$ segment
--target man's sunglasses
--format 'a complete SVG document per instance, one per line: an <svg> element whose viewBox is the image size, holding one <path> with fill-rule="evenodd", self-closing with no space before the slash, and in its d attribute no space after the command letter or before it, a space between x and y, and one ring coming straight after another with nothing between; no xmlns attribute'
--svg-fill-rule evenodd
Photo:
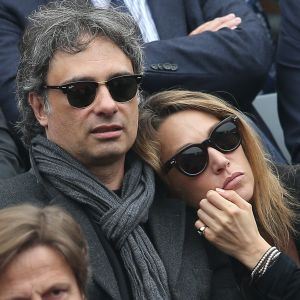
<svg viewBox="0 0 300 300"><path fill-rule="evenodd" d="M198 144L192 144L187 146L181 150L169 160L164 164L164 170L167 174L174 165L179 171L185 175L190 176L196 176L202 173L206 168L208 164L209 159L208 150L207 152L208 147L214 148L223 153L230 152L236 150L240 146L242 138L239 132L238 125L238 117L228 117L217 124L215 128L212 131L208 139Z"/></svg>
<svg viewBox="0 0 300 300"><path fill-rule="evenodd" d="M136 95L139 83L140 83L143 75L125 75L114 77L106 81L94 82L96 81L79 81L73 82L63 85L57 86L53 86L45 85L44 88L47 89L56 89L60 90L67 95L67 98L70 105L77 108L84 108L92 104L95 99L97 91L99 85L106 85L113 99L118 102L128 102Z"/></svg>

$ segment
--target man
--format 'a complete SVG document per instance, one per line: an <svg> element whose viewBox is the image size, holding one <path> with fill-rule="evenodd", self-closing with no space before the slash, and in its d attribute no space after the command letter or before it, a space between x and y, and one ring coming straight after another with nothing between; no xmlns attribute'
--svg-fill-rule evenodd
<svg viewBox="0 0 300 300"><path fill-rule="evenodd" d="M32 16L30 25L25 33L21 47L21 61L17 77L18 95L22 118L20 125L26 143L30 148L32 170L26 173L0 183L0 206L5 206L27 202L41 205L54 204L64 207L81 225L89 246L91 276L88 286L89 299L236 299L241 300L241 295L231 270L228 258L199 238L194 228L195 214L185 207L184 203L170 198L155 178L152 170L130 151L137 133L139 95L137 91L142 71L142 51L137 39L138 30L130 16L111 10L96 9L92 6L74 1L60 1Z"/></svg>
<svg viewBox="0 0 300 300"><path fill-rule="evenodd" d="M300 14L300 2L296 0L292 0L288 1L280 1L281 15L281 26L279 35L277 57L277 72L278 76L277 80L278 88L278 111L284 134L286 145L291 155L292 163L300 163L300 104L299 100L300 94L300 26L299 22Z"/></svg>

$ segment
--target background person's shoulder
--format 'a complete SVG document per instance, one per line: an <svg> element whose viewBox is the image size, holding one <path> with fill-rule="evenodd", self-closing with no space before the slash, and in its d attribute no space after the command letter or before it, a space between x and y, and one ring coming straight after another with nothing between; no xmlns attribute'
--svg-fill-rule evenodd
<svg viewBox="0 0 300 300"><path fill-rule="evenodd" d="M26 202L34 204L38 204L42 201L45 201L48 197L47 193L43 185L39 183L36 177L30 171L7 179L0 180L0 208L6 207L12 205L23 204Z"/></svg>

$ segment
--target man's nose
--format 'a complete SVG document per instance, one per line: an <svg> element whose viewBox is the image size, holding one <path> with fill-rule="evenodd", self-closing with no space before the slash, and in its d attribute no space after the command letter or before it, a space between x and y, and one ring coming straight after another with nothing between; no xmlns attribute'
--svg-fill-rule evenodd
<svg viewBox="0 0 300 300"><path fill-rule="evenodd" d="M112 115L118 111L118 107L117 103L112 97L106 85L104 84L98 87L95 98L93 108L96 113L99 114L108 115L106 116Z"/></svg>
<svg viewBox="0 0 300 300"><path fill-rule="evenodd" d="M227 168L230 164L230 162L224 153L223 153L218 150L211 147L208 148L209 163L209 167L211 167L214 173L218 174L220 173Z"/></svg>

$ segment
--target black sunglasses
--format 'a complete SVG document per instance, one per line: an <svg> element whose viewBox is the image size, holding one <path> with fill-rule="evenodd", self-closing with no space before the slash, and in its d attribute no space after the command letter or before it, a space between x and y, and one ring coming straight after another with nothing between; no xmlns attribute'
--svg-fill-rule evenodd
<svg viewBox="0 0 300 300"><path fill-rule="evenodd" d="M239 132L238 125L238 117L228 117L217 124L215 128L212 131L208 139L198 144L192 144L187 146L181 150L169 160L165 163L163 168L166 173L168 173L174 165L179 171L185 175L190 176L196 176L202 173L206 168L208 164L209 158L207 148L212 147L218 150L223 153L230 152L236 150L240 146L242 138Z"/></svg>
<svg viewBox="0 0 300 300"><path fill-rule="evenodd" d="M67 98L70 105L77 108L84 108L88 106L95 100L97 89L100 85L106 85L113 99L118 102L128 102L136 95L139 83L140 83L143 75L125 75L114 77L106 81L97 82L93 81L79 81L73 82L63 85L57 86L53 86L45 85L44 88L47 89L56 89L60 90L67 95Z"/></svg>

